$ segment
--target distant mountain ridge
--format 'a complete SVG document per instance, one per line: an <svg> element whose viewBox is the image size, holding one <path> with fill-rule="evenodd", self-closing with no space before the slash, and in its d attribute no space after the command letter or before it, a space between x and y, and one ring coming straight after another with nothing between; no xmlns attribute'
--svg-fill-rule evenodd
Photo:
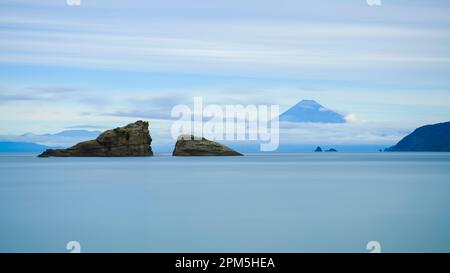
<svg viewBox="0 0 450 273"><path fill-rule="evenodd" d="M0 136L0 141L7 142L19 142L34 143L42 145L54 147L55 146L62 147L66 147L74 145L74 144L85 140L94 139L102 132L98 131L77 130L67 130L52 134L48 133L44 134L26 133L21 135L8 135Z"/></svg>
<svg viewBox="0 0 450 273"><path fill-rule="evenodd" d="M45 149L53 148L57 148L55 147L51 147L34 143L26 142L10 142L6 141L4 142L0 142L0 152L41 152L47 150Z"/></svg>
<svg viewBox="0 0 450 273"><path fill-rule="evenodd" d="M53 134L48 133L44 134L41 134L27 133L20 135L24 137L29 137L34 136L32 137L41 136L51 136L70 137L95 137L97 136L102 132L98 131L78 130L66 130Z"/></svg>
<svg viewBox="0 0 450 273"><path fill-rule="evenodd" d="M415 130L410 134L405 137L394 146L391 147L385 150L388 151L416 151L427 152L425 151L434 152L450 152L450 122L440 123L431 125L427 125L420 127Z"/></svg>
<svg viewBox="0 0 450 273"><path fill-rule="evenodd" d="M326 108L321 105L313 100L303 100L298 103L280 115L279 120L289 122L300 122L323 123L344 123L347 121L343 115Z"/></svg>

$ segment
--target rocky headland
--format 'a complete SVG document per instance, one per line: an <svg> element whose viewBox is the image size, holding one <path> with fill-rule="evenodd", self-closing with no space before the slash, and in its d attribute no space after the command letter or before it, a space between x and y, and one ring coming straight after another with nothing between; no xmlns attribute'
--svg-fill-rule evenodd
<svg viewBox="0 0 450 273"><path fill-rule="evenodd" d="M450 152L450 122L441 123L430 125L426 125L418 128L398 142L396 145L385 150L387 151L396 151L401 152L405 151L416 152Z"/></svg>

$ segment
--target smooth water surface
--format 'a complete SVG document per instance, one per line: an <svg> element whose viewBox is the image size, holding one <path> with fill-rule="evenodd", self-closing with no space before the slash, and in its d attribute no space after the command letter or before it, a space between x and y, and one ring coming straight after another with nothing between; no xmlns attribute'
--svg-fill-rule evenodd
<svg viewBox="0 0 450 273"><path fill-rule="evenodd" d="M0 251L5 252L66 252L66 243L73 240L79 241L83 252L105 251L110 252L241 252L366 252L366 243L373 240L380 242L383 252L409 251L414 252L442 251L450 252L450 153L381 153L377 154L305 153L291 154L248 155L242 157L189 157L177 158L166 155L144 158L41 158L28 154L0 154Z"/></svg>

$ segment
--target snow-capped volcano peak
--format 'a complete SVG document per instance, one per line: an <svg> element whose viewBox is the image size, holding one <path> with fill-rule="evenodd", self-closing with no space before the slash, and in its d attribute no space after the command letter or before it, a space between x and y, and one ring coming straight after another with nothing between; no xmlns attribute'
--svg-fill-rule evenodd
<svg viewBox="0 0 450 273"><path fill-rule="evenodd" d="M346 121L344 116L338 113L324 107L318 103L314 100L302 100L282 114L280 116L280 121L297 122L327 123L345 123Z"/></svg>

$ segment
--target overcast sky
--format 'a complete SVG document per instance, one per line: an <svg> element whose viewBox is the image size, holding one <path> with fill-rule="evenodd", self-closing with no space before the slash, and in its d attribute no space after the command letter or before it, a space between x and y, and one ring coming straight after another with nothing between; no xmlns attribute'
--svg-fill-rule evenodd
<svg viewBox="0 0 450 273"><path fill-rule="evenodd" d="M450 120L450 1L382 0L382 6L372 7L363 0L309 0L201 0L139 1L81 0L81 6L68 6L65 0L0 0L0 134L36 133L53 132L80 125L105 127L120 125L140 118L159 123L158 119L166 117L173 105L181 103L190 104L194 95L203 95L205 103L280 104L282 111L304 99L313 99L327 107L355 117L355 123L347 128L374 127L407 129L423 124ZM399 136L386 134L388 140Z"/></svg>

